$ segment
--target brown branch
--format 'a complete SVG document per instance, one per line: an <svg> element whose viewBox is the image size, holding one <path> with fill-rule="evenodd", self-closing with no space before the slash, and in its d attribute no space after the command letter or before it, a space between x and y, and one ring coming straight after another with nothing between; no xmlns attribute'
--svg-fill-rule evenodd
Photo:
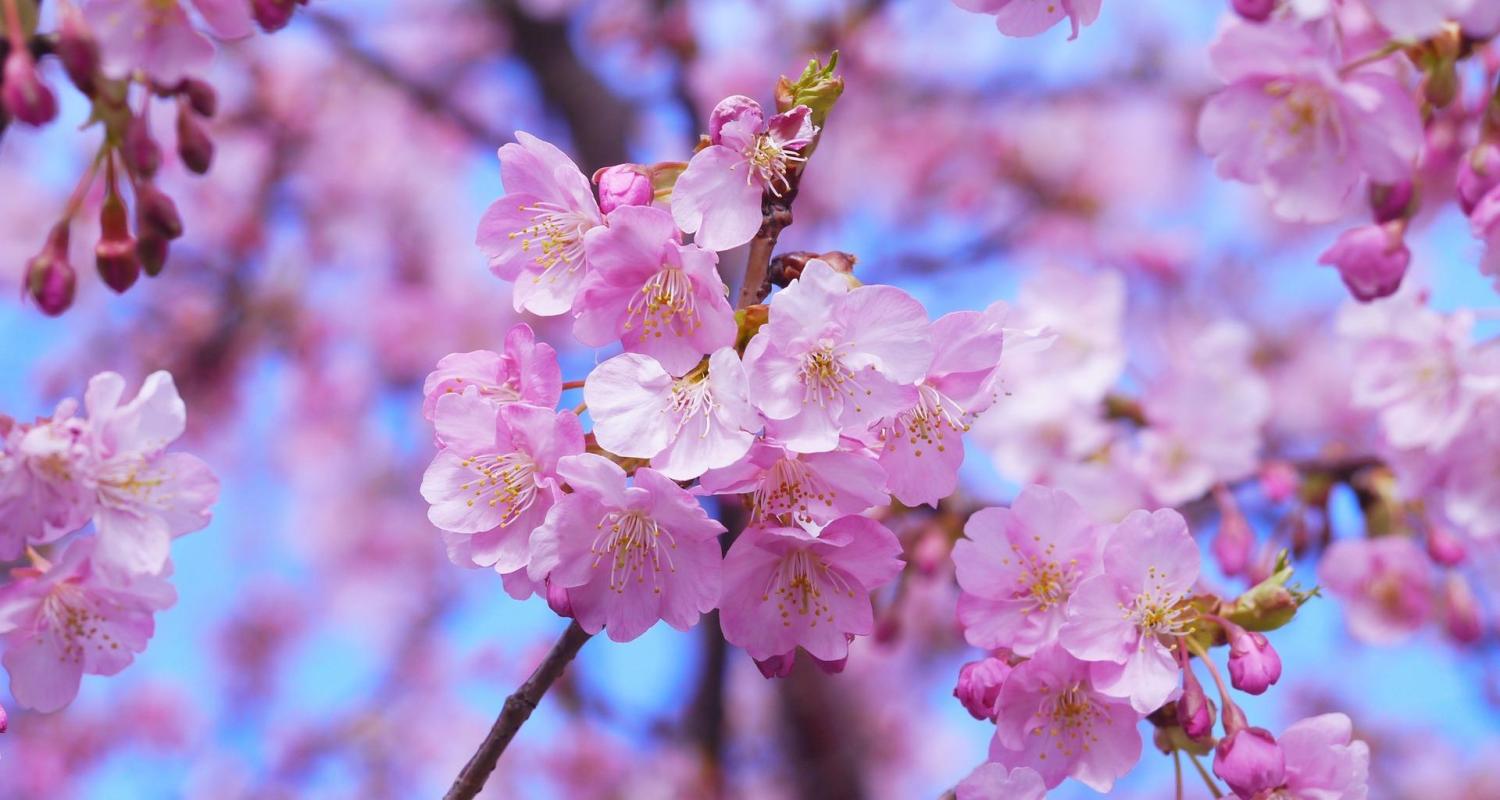
<svg viewBox="0 0 1500 800"><path fill-rule="evenodd" d="M462 770L445 796L445 800L470 800L478 795L496 766L500 757L521 726L529 717L553 683L557 680L585 643L592 635L583 630L575 620L571 622L546 657L527 680L507 698L498 717L479 748Z"/></svg>

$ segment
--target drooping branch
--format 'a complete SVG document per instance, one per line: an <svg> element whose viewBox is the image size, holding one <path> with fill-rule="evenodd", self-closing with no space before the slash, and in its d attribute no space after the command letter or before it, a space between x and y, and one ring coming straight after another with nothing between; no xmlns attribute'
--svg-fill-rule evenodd
<svg viewBox="0 0 1500 800"><path fill-rule="evenodd" d="M445 796L445 800L469 800L477 796L496 767L499 758L522 725L530 716L553 683L559 678L584 644L592 635L583 630L576 621L572 621L541 663L524 683L506 699L501 711L479 748L462 770Z"/></svg>

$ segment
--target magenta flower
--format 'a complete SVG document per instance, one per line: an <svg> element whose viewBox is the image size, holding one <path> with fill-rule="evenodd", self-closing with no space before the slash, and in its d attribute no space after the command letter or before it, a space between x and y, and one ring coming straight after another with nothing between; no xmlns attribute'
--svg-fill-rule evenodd
<svg viewBox="0 0 1500 800"><path fill-rule="evenodd" d="M556 407L561 393L561 374L555 351L549 344L536 341L534 332L528 324L521 323L512 327L506 336L503 354L485 350L449 354L439 361L436 368L424 381L423 415L429 420L433 419L438 399L443 395L463 392L470 386L477 387L480 395L497 404L522 402L547 408Z"/></svg>
<svg viewBox="0 0 1500 800"><path fill-rule="evenodd" d="M1367 225L1345 231L1332 246L1319 257L1318 263L1335 267L1339 270L1341 278L1356 299L1367 302L1394 294L1399 289L1410 262L1410 252L1401 236L1393 233L1383 226Z"/></svg>
<svg viewBox="0 0 1500 800"><path fill-rule="evenodd" d="M756 521L774 520L809 527L823 526L842 516L859 513L889 501L884 486L885 476L877 461L860 444L847 440L841 441L839 449L818 453L801 454L764 440L758 440L751 447L746 457L727 467L705 473L700 480L700 489L709 494L750 494L752 501L752 519Z"/></svg>
<svg viewBox="0 0 1500 800"><path fill-rule="evenodd" d="M929 370L933 352L923 306L905 292L890 286L865 286L852 290L847 279L820 260L810 260L799 277L771 299L769 320L745 348L745 364L750 376L752 402L767 417L769 432L789 449L804 453L834 450L843 431L862 432L872 422L916 405L918 394L913 384Z"/></svg>
<svg viewBox="0 0 1500 800"><path fill-rule="evenodd" d="M1280 786L1285 778L1285 750L1268 731L1261 728L1243 727L1229 733L1216 745L1213 771L1241 798L1258 798Z"/></svg>
<svg viewBox="0 0 1500 800"><path fill-rule="evenodd" d="M550 580L552 585L567 590L567 600L578 623L591 634L605 628L613 641L629 641L641 635L660 619L683 631L719 603L722 560L718 536L726 529L706 514L692 495L652 468L641 468L634 474L634 485L627 487L625 471L604 457L586 453L561 459L557 471L572 489L553 508L531 538L532 553L528 573L532 581Z"/></svg>
<svg viewBox="0 0 1500 800"><path fill-rule="evenodd" d="M1280 741L1284 759L1284 780L1275 797L1290 800L1363 800L1368 792L1369 750L1367 743L1352 738L1352 722L1343 713L1330 713L1300 720L1285 729Z"/></svg>
<svg viewBox="0 0 1500 800"><path fill-rule="evenodd" d="M1338 218L1358 199L1367 180L1393 185L1409 177L1424 140L1415 101L1397 81L1374 67L1344 72L1329 39L1289 20L1273 20L1263 24L1236 22L1227 26L1210 50L1214 68L1229 85L1211 98L1204 107L1198 122L1198 142L1215 159L1219 175L1262 187L1276 215L1290 221L1325 222Z"/></svg>
<svg viewBox="0 0 1500 800"><path fill-rule="evenodd" d="M600 347L620 339L627 351L651 355L675 376L688 372L706 355L733 343L736 326L726 289L716 270L717 255L695 245L682 245L670 216L659 208L626 205L609 213L608 226L588 235L585 250L593 271L580 293L574 331L581 342Z"/></svg>
<svg viewBox="0 0 1500 800"><path fill-rule="evenodd" d="M470 563L508 573L528 565L530 537L561 494L558 460L585 451L581 424L574 414L520 403L497 406L487 400L478 387L471 386L461 394L445 394L437 401L434 420L438 439L444 447L427 467L421 486L422 497L430 504L428 516L433 525L458 536L450 537L450 555L459 563Z"/></svg>
<svg viewBox="0 0 1500 800"><path fill-rule="evenodd" d="M1009 649L1019 655L1029 655L1055 641L1074 591L1097 563L1101 532L1074 499L1065 492L1040 486L1026 486L1009 508L987 508L972 514L965 527L965 538L958 541L952 550L961 592L957 612L970 644L987 649Z"/></svg>
<svg viewBox="0 0 1500 800"><path fill-rule="evenodd" d="M88 412L98 507L94 517L100 540L93 557L136 573L159 573L167 564L171 539L204 528L211 518L210 508L218 499L219 483L205 462L191 454L163 451L185 431L186 410L170 374L161 370L148 376L132 401L121 403L126 383L118 373L105 372L91 378L83 401Z"/></svg>
<svg viewBox="0 0 1500 800"><path fill-rule="evenodd" d="M88 0L83 6L84 16L101 50L101 68L112 77L123 77L139 68L165 86L173 86L184 77L205 73L215 52L212 41L193 26L185 10L176 0Z"/></svg>
<svg viewBox="0 0 1500 800"><path fill-rule="evenodd" d="M978 661L966 663L961 667L954 695L976 720L993 720L996 713L999 696L1006 679L1014 668L1002 659L991 656Z"/></svg>
<svg viewBox="0 0 1500 800"><path fill-rule="evenodd" d="M1128 699L1136 710L1148 714L1163 705L1177 689L1179 668L1165 639L1185 634L1190 612L1182 603L1198 577L1201 556L1182 516L1174 510L1134 511L1109 532L1101 558L1102 572L1083 581L1074 592L1058 639L1073 656L1091 662L1091 675L1098 690L1111 696Z"/></svg>
<svg viewBox="0 0 1500 800"><path fill-rule="evenodd" d="M978 767L960 782L954 790L956 800L1045 800L1046 787L1040 775L1034 770L1022 766L1011 770L998 763L987 762Z"/></svg>
<svg viewBox="0 0 1500 800"><path fill-rule="evenodd" d="M1423 625L1429 617L1433 587L1433 569L1422 548L1409 538L1402 536L1386 536L1373 539L1338 540L1326 550L1318 566L1319 582L1343 601L1349 630L1357 639L1374 644L1392 644L1406 639Z"/></svg>
<svg viewBox="0 0 1500 800"><path fill-rule="evenodd" d="M880 462L887 474L887 488L903 503L912 506L926 503L935 507L938 501L952 494L957 485L957 472L964 459L963 434L967 432L973 419L995 402L997 391L993 384L1004 341L1004 323L1008 307L999 302L983 312L962 311L945 315L933 323L929 335L936 349L932 365L917 387L917 400L912 406L879 422L875 427L880 443Z"/></svg>
<svg viewBox="0 0 1500 800"><path fill-rule="evenodd" d="M1247 631L1231 623L1225 627L1230 646L1228 665L1233 687L1252 695L1259 695L1279 680L1282 668L1280 657L1265 635L1259 632Z"/></svg>
<svg viewBox="0 0 1500 800"><path fill-rule="evenodd" d="M672 213L678 227L694 236L698 245L717 252L742 245L754 237L762 222L762 194L780 195L790 189L788 174L805 158L798 152L811 143L818 131L806 106L799 106L765 120L761 106L752 99L738 95L725 98L715 107L710 120L709 146L694 155L685 171L678 177L671 198Z"/></svg>
<svg viewBox="0 0 1500 800"><path fill-rule="evenodd" d="M635 164L621 164L596 171L593 177L594 182L597 186L601 211L607 214L620 206L650 206L656 197L649 169Z"/></svg>
<svg viewBox="0 0 1500 800"><path fill-rule="evenodd" d="M849 640L875 631L870 593L893 579L902 570L901 545L894 535L877 521L861 516L849 516L833 521L816 536L799 527L754 526L746 530L731 547L724 561L725 589L719 612L725 638L759 661L779 656L791 656L799 645L818 661L837 662L847 657Z"/></svg>
<svg viewBox="0 0 1500 800"><path fill-rule="evenodd" d="M997 28L1005 35L1019 37L1029 37L1043 33L1065 18L1069 20L1071 28L1070 40L1076 39L1082 26L1091 25L1099 16L1102 0L953 0L957 6L969 11L995 15Z"/></svg>
<svg viewBox="0 0 1500 800"><path fill-rule="evenodd" d="M1090 667L1054 645L1039 650L1010 674L1000 695L995 735L990 746L990 760L1011 768L1027 767L1038 772L1049 790L1069 776L1097 791L1108 792L1116 780L1134 767L1141 755L1142 741L1136 725L1142 717L1127 703L1098 691L1089 680Z"/></svg>
<svg viewBox="0 0 1500 800"><path fill-rule="evenodd" d="M19 704L45 713L67 706L77 694L82 674L115 675L131 663L135 654L143 651L154 630L153 614L174 604L175 590L161 576L113 571L93 557L101 538L86 538L73 541L55 564L40 563L36 568L13 569L11 582L0 588L0 640L6 645L3 663L11 678L11 692Z"/></svg>
<svg viewBox="0 0 1500 800"><path fill-rule="evenodd" d="M594 432L600 446L620 456L651 459L652 466L673 480L692 480L708 470L732 465L746 455L762 423L747 399L747 386L743 366L733 348L726 347L712 354L706 369L696 369L681 378L673 379L657 361L646 355L625 353L597 366L587 377L583 396L595 423Z"/></svg>
<svg viewBox="0 0 1500 800"><path fill-rule="evenodd" d="M591 185L574 163L558 147L519 130L515 142L500 147L501 174L506 193L489 207L480 222L475 243L489 256L491 269L498 277L514 283L513 303L516 309L550 317L570 312L589 269L584 243L585 233L604 225Z"/></svg>

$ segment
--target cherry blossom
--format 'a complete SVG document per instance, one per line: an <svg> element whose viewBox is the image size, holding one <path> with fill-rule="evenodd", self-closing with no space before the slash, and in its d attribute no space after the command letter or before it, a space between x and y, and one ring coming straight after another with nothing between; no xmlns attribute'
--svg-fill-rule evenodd
<svg viewBox="0 0 1500 800"><path fill-rule="evenodd" d="M700 490L712 494L749 494L753 520L784 519L806 527L821 527L842 516L860 513L889 501L884 489L885 475L877 460L857 440L841 440L839 449L817 453L797 453L774 442L761 439L752 444L746 456L732 465L703 473L699 483Z"/></svg>
<svg viewBox="0 0 1500 800"><path fill-rule="evenodd" d="M959 7L970 11L995 15L997 27L1003 34L1022 37L1039 35L1063 19L1067 19L1071 27L1070 40L1077 38L1081 26L1091 25L1099 16L1102 0L953 0Z"/></svg>
<svg viewBox="0 0 1500 800"><path fill-rule="evenodd" d="M1343 540L1334 543L1325 553L1318 567L1319 581L1331 592L1345 601L1346 617L1350 632L1356 637L1370 643L1393 643L1406 639L1426 622L1430 609L1433 577L1431 564L1421 549L1408 537L1388 536L1375 539Z"/></svg>
<svg viewBox="0 0 1500 800"><path fill-rule="evenodd" d="M426 377L423 387L423 414L430 422L433 418L439 398L450 393L462 393L470 386L477 387L481 396L499 404L522 402L549 408L557 406L561 391L561 375L555 350L548 344L536 341L535 334L529 325L522 323L515 326L507 333L503 353L482 350L447 355L439 361L435 370Z"/></svg>
<svg viewBox="0 0 1500 800"><path fill-rule="evenodd" d="M956 800L1044 800L1046 793L1046 788L1040 775L1034 770L1023 767L1008 769L998 763L989 762L982 764L960 782L955 790Z"/></svg>

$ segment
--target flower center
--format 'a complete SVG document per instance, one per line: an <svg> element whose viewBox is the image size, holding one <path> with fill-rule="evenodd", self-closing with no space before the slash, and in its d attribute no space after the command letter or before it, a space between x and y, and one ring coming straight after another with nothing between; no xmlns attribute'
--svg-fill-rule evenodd
<svg viewBox="0 0 1500 800"><path fill-rule="evenodd" d="M39 639L48 631L56 637L59 653L59 661L63 663L82 663L89 647L99 651L119 649L120 644L106 631L101 630L101 624L106 621L105 616L96 610L85 592L72 583L60 581L42 601L36 635Z"/></svg>
<svg viewBox="0 0 1500 800"><path fill-rule="evenodd" d="M679 436L684 428L696 418L701 418L700 437L705 437L709 434L713 419L713 413L719 406L715 400L705 374L691 374L675 381L672 386L672 397L668 411L676 418L676 432Z"/></svg>
<svg viewBox="0 0 1500 800"><path fill-rule="evenodd" d="M1138 594L1131 605L1119 604L1125 617L1133 622L1141 633L1138 645L1141 649L1156 636L1166 636L1173 637L1186 635L1189 631L1190 609L1180 604L1181 594L1168 589L1164 583L1166 576L1155 567L1148 567L1147 588Z"/></svg>
<svg viewBox="0 0 1500 800"><path fill-rule="evenodd" d="M539 202L530 206L521 206L520 210L531 214L531 225L509 235L509 239L519 239L522 251L531 255L536 264L542 268L542 272L533 278L533 283L540 283L543 279L556 280L558 276L553 270L560 265L562 274L572 274L584 261L583 235L594 226L594 221L579 212L548 202Z"/></svg>
<svg viewBox="0 0 1500 800"><path fill-rule="evenodd" d="M916 405L900 413L877 431L878 438L886 444L886 449L894 449L903 438L914 448L914 455L921 457L923 446L930 446L942 453L947 447L947 434L951 432L957 437L969 431L970 425L965 421L969 416L963 407L930 385L922 384L918 387L918 401Z"/></svg>
<svg viewBox="0 0 1500 800"><path fill-rule="evenodd" d="M872 394L859 384L854 372L843 363L836 347L830 344L825 344L806 354L799 369L799 375L804 387L804 404L812 401L825 408L837 397L842 396L856 397L858 393ZM855 411L860 410L856 404Z"/></svg>
<svg viewBox="0 0 1500 800"><path fill-rule="evenodd" d="M671 533L661 527L642 509L610 511L596 525L598 532L590 550L595 555L593 567L597 569L606 559L610 564L609 589L623 595L632 574L637 584L644 584L649 573L653 593L660 594L659 574L663 571L676 572L670 553L678 547Z"/></svg>
<svg viewBox="0 0 1500 800"><path fill-rule="evenodd" d="M1043 719L1043 725L1033 730L1033 736L1045 734L1055 740L1055 749L1061 758L1068 759L1087 751L1098 741L1098 737L1092 732L1093 724L1104 716L1102 711L1093 703L1080 684L1072 684L1058 693L1049 703L1044 699L1040 715ZM1042 758L1048 754L1043 751Z"/></svg>
<svg viewBox="0 0 1500 800"><path fill-rule="evenodd" d="M747 182L752 181L757 175L773 195L779 197L791 189L788 174L792 164L807 161L806 157L790 150L766 132L758 135L744 154L749 161L751 169L747 174Z"/></svg>
<svg viewBox="0 0 1500 800"><path fill-rule="evenodd" d="M644 339L649 336L659 338L667 331L682 337L703 324L697 313L692 281L684 271L679 268L663 265L628 302L625 330L632 330L639 320L639 338Z"/></svg>
<svg viewBox="0 0 1500 800"><path fill-rule="evenodd" d="M1271 129L1283 134L1293 141L1286 143L1288 148L1303 148L1308 140L1326 127L1332 127L1336 136L1338 124L1336 115L1329 114L1330 100L1326 92L1320 87L1303 82L1274 81L1266 85L1265 91L1272 96L1281 98L1282 102L1271 110Z"/></svg>
<svg viewBox="0 0 1500 800"><path fill-rule="evenodd" d="M1011 594L1014 599L1031 599L1031 605L1023 610L1023 615L1035 612L1046 612L1066 602L1079 579L1078 561L1071 558L1065 565L1054 560L1055 544L1046 545L1041 556L1026 553L1017 544L1012 544L1011 549L1014 556L1021 562L1023 569L1017 577L1017 585ZM1009 564L1010 558L1005 558L1002 563Z"/></svg>
<svg viewBox="0 0 1500 800"><path fill-rule="evenodd" d="M833 487L803 461L793 458L783 458L776 461L763 475L753 494L753 517L757 519L791 513L797 521L812 524L814 520L810 513L811 504L831 505L837 493Z"/></svg>
<svg viewBox="0 0 1500 800"><path fill-rule="evenodd" d="M536 465L528 454L517 451L503 454L488 454L464 459L460 465L475 471L479 476L476 480L459 485L460 491L472 491L474 496L466 502L470 508L478 502L487 502L489 506L499 508L502 512L500 526L508 525L533 504L537 496Z"/></svg>
<svg viewBox="0 0 1500 800"><path fill-rule="evenodd" d="M763 592L763 601L770 602L774 597L785 627L791 627L791 616L794 612L803 617L811 616L808 627L815 627L820 617L832 624L835 614L824 594L825 590L854 597L855 593L848 581L838 572L830 568L820 556L805 549L796 549L785 556L773 571Z"/></svg>

